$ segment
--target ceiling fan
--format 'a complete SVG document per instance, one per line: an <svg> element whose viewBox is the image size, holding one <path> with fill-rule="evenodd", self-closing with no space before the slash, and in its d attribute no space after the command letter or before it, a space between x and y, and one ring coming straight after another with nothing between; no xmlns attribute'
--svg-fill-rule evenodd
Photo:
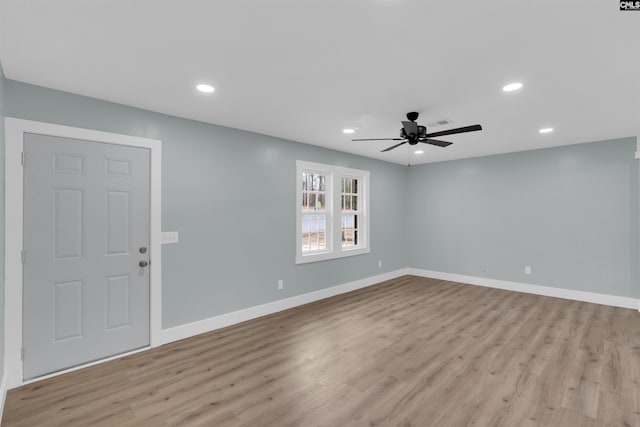
<svg viewBox="0 0 640 427"><path fill-rule="evenodd" d="M389 151L404 144L415 145L419 143L424 143L441 147L447 147L453 143L432 138L436 137L482 130L482 126L478 124L469 126L446 130L438 132L427 133L427 127L416 124L419 114L418 112L408 112L407 117L408 121L402 121L403 128L400 131L400 138L386 138L352 139L352 141L375 141L384 140L403 141L381 151L382 152Z"/></svg>

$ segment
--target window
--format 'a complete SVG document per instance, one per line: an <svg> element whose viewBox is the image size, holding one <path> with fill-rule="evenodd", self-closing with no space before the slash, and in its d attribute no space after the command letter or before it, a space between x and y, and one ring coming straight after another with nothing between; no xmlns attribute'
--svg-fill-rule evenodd
<svg viewBox="0 0 640 427"><path fill-rule="evenodd" d="M302 171L302 253L316 253L326 251L327 245L327 229L326 190L327 178L326 174L310 171Z"/></svg>
<svg viewBox="0 0 640 427"><path fill-rule="evenodd" d="M368 210L369 172L358 170L301 161L297 161L296 246L296 264L362 254L370 252L369 243Z"/></svg>
<svg viewBox="0 0 640 427"><path fill-rule="evenodd" d="M341 212L342 222L341 235L343 248L349 248L358 247L358 221L359 217L358 184L359 179L356 177L343 177L341 184Z"/></svg>

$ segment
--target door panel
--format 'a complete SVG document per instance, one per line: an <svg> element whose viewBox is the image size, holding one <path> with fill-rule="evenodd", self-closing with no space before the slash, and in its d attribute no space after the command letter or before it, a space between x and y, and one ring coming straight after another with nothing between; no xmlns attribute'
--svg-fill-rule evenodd
<svg viewBox="0 0 640 427"><path fill-rule="evenodd" d="M83 189L57 188L53 187L53 206L52 211L54 258L56 260L79 258L83 257L84 215L83 209L84 201Z"/></svg>
<svg viewBox="0 0 640 427"><path fill-rule="evenodd" d="M107 191L105 201L105 236L106 246L105 255L128 255L130 244L129 240L130 234L129 214L130 210L130 195L128 191Z"/></svg>
<svg viewBox="0 0 640 427"><path fill-rule="evenodd" d="M149 247L149 175L150 154L148 149L30 134L24 134L25 161L24 174L24 246L25 254L23 292L24 379L28 379L149 345L149 270L138 265L141 260L149 260L150 253L140 254L139 247Z"/></svg>
<svg viewBox="0 0 640 427"><path fill-rule="evenodd" d="M130 281L128 275L120 275L122 276L106 277L106 297L105 301L106 307L106 330L129 326L129 309Z"/></svg>
<svg viewBox="0 0 640 427"><path fill-rule="evenodd" d="M53 327L53 342L59 342L70 339L82 337L83 323L83 281L69 281L65 282L54 283L53 288L53 317L51 323Z"/></svg>
<svg viewBox="0 0 640 427"><path fill-rule="evenodd" d="M62 153L53 153L52 159L53 161L53 172L58 173L84 174L84 157L79 155L75 155Z"/></svg>

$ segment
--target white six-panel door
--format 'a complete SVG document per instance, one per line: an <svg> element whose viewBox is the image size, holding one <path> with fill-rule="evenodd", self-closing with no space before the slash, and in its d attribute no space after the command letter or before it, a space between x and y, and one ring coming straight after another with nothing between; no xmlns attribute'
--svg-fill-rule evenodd
<svg viewBox="0 0 640 427"><path fill-rule="evenodd" d="M23 314L24 380L149 345L149 278L150 156L149 149L32 134L24 134L24 221Z"/></svg>

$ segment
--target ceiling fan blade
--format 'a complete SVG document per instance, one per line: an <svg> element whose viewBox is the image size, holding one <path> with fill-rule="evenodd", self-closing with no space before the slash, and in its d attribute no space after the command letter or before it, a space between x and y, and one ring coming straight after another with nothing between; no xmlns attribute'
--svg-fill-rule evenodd
<svg viewBox="0 0 640 427"><path fill-rule="evenodd" d="M420 142L424 143L441 147L446 147L450 145L452 145L452 143L450 142L440 140L432 139L422 139L424 140L420 140Z"/></svg>
<svg viewBox="0 0 640 427"><path fill-rule="evenodd" d="M406 139L405 141L402 142L393 146L387 148L381 151L382 152L386 152L398 147L402 145L407 143Z"/></svg>
<svg viewBox="0 0 640 427"><path fill-rule="evenodd" d="M478 124L475 125L463 127L431 133L426 134L425 137L429 138L432 137L442 136L456 134L482 130L482 126Z"/></svg>
<svg viewBox="0 0 640 427"><path fill-rule="evenodd" d="M417 136L418 134L418 126L416 122L406 121L402 121L403 126L406 134L408 136L412 135Z"/></svg>
<svg viewBox="0 0 640 427"><path fill-rule="evenodd" d="M402 138L366 138L364 139L352 139L352 141L372 141L389 140L397 140L399 141L404 139Z"/></svg>

